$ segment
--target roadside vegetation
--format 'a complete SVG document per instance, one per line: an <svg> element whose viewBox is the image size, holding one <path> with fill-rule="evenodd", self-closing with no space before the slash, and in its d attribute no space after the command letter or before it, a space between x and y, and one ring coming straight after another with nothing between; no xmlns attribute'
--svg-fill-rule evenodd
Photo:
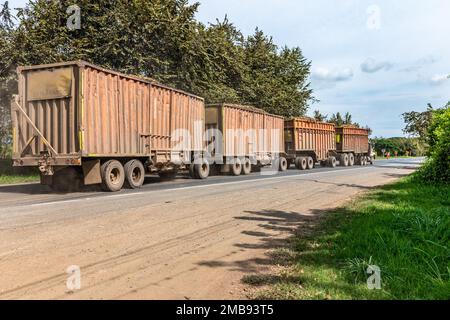
<svg viewBox="0 0 450 320"><path fill-rule="evenodd" d="M310 232L301 232L293 241L290 250L283 250L276 255L284 254L289 260L288 266L282 269L275 282L272 277L248 278L243 281L258 285L270 285L255 293L254 298L275 299L450 299L450 185L419 185L415 177L409 177L399 182L383 187L358 199L350 204L333 212L324 215L322 222ZM368 270L369 265L377 265L381 271L381 290L371 290L367 288Z"/></svg>
<svg viewBox="0 0 450 320"><path fill-rule="evenodd" d="M441 109L433 110L422 137L429 146L428 160L424 166L412 175L403 179L396 183L379 188L362 196L344 207L322 214L320 223L311 230L301 229L293 239L288 249L280 250L273 255L280 261L287 261L276 276L247 277L242 280L246 283L263 287L255 292L254 298L277 299L450 299L450 104ZM369 266L379 266L381 273L381 289L369 289L367 283Z"/></svg>
<svg viewBox="0 0 450 320"><path fill-rule="evenodd" d="M401 137L383 138L375 137L370 139L376 153L380 157L383 153L383 149L385 153L389 152L393 156L396 151L399 157L422 156L426 155L426 144L417 137Z"/></svg>
<svg viewBox="0 0 450 320"><path fill-rule="evenodd" d="M11 160L5 159L0 159L0 185L5 184L12 184L19 183L32 182L39 181L39 175L35 170L26 168L28 169L21 170L18 168L12 168Z"/></svg>

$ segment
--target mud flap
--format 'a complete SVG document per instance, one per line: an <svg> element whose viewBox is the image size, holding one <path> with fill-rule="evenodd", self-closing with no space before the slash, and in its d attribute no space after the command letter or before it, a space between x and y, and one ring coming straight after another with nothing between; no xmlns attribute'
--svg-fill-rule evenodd
<svg viewBox="0 0 450 320"><path fill-rule="evenodd" d="M83 161L82 167L83 171L84 183L86 185L100 184L102 181L101 177L100 164L100 160L91 160L89 161Z"/></svg>
<svg viewBox="0 0 450 320"><path fill-rule="evenodd" d="M53 176L49 175L45 175L41 174L40 177L40 184L43 185L48 185L48 186L52 185L53 181Z"/></svg>

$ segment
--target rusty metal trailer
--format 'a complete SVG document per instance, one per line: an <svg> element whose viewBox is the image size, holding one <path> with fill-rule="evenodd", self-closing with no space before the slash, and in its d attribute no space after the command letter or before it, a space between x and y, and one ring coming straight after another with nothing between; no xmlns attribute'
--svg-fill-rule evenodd
<svg viewBox="0 0 450 320"><path fill-rule="evenodd" d="M316 163L320 163L323 165L329 165L334 167L336 164L335 124L320 122L314 119L306 117L290 119L285 121L285 148L289 164L294 163L297 169L302 170L313 169Z"/></svg>
<svg viewBox="0 0 450 320"><path fill-rule="evenodd" d="M210 156L216 168L223 173L231 173L234 175L249 174L252 170L271 165L278 170L283 171L287 169L287 162L285 158L284 145L284 117L273 115L255 107L229 104L206 105L205 117L206 125L206 139L209 144L206 151Z"/></svg>
<svg viewBox="0 0 450 320"><path fill-rule="evenodd" d="M196 178L206 178L209 172L208 163L190 165L192 153L201 153L204 148L202 136L204 131L204 99L194 95L159 84L152 80L123 74L109 70L81 61L18 68L19 92L12 103L13 141L13 166L38 166L41 173L41 182L57 188L72 187L79 183L90 184L101 184L108 191L118 191L125 184L132 188L139 188L143 183L145 173L152 172L165 176L174 174L177 170L190 166Z"/></svg>
<svg viewBox="0 0 450 320"><path fill-rule="evenodd" d="M363 166L373 162L372 161L370 153L369 138L369 130L350 125L346 125L344 126L336 127L336 150L342 166L353 166L354 164L363 165Z"/></svg>

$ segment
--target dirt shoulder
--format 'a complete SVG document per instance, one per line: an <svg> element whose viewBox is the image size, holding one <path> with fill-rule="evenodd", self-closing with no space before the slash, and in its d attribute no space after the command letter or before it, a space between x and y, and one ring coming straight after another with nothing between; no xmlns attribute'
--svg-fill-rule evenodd
<svg viewBox="0 0 450 320"><path fill-rule="evenodd" d="M309 226L322 211L338 206L357 194L376 186L391 182L413 171L405 168L371 167L349 171L329 172L292 177L195 187L178 190L166 190L69 200L64 202L34 204L0 209L1 240L0 245L0 299L247 299L249 286L241 281L246 276L263 273L275 267L273 257L268 253L285 245L288 238L302 226ZM81 289L72 292L66 288L66 268L72 265L79 266L81 271Z"/></svg>

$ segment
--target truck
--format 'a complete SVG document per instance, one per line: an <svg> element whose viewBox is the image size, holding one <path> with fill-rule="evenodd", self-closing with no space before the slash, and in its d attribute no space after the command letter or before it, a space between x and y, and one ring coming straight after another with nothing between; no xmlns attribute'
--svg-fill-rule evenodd
<svg viewBox="0 0 450 320"><path fill-rule="evenodd" d="M373 162L369 145L369 130L367 129L357 127L353 125L345 125L343 126L336 127L336 149L341 165L346 166L360 165L364 166Z"/></svg>
<svg viewBox="0 0 450 320"><path fill-rule="evenodd" d="M161 84L151 79L127 75L100 67L84 61L75 61L44 65L19 67L17 71L19 83L18 95L14 97L11 107L13 134L13 166L38 166L41 176L41 183L61 191L69 191L83 185L101 185L104 190L114 192L126 187L136 189L143 185L145 174L156 173L163 177L173 176L179 170L188 168L193 178L204 179L209 175L209 163L201 159L195 165L191 160L204 151L203 139L205 111L203 98Z"/></svg>
<svg viewBox="0 0 450 320"><path fill-rule="evenodd" d="M314 168L318 162L323 166L330 166L335 167L337 162L336 157L335 128L335 124L316 121L315 119L307 117L298 117L285 121L285 148L289 165L295 164L295 167L300 170L309 170Z"/></svg>
<svg viewBox="0 0 450 320"><path fill-rule="evenodd" d="M208 144L206 152L210 158L210 162L214 164L214 169L222 173L229 173L235 176L251 174L252 170L258 171L263 167L271 166L274 170L287 171L287 161L285 157L284 146L284 118L276 115L270 114L257 107L233 104L223 103L217 104L207 105L205 113L206 140Z"/></svg>

